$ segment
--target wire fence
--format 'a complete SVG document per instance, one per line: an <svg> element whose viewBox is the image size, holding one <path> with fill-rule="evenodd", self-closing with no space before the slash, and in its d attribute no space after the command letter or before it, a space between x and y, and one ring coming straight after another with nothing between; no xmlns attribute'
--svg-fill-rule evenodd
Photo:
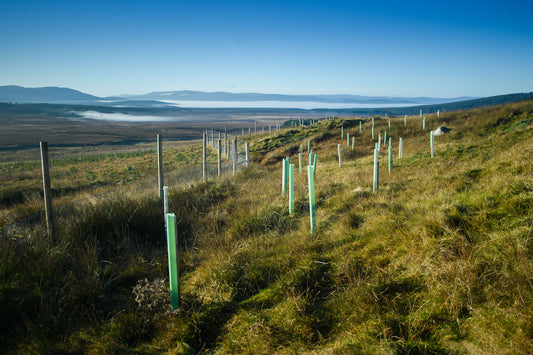
<svg viewBox="0 0 533 355"><path fill-rule="evenodd" d="M60 219L80 213L89 205L95 205L106 199L127 194L142 194L152 190L154 194L158 194L158 173L147 175L143 173L129 177L125 180L114 183L106 183L95 181L84 181L83 186L64 186L59 182L55 183L52 177L52 185L55 196L53 204L53 214L55 219ZM45 213L43 206L42 199L36 199L38 205L26 206L25 211L15 213L18 218L2 215L4 225L0 229L1 236L15 236L25 234L30 229L37 229L39 233L45 230ZM164 186L182 187L203 181L203 161L195 163L190 163L169 171L163 171ZM231 146L229 150L223 150L225 154L221 154L220 177L233 174L233 162L223 158L231 157ZM247 164L246 155L243 151L244 142L238 142L237 146L236 167L236 172L243 169ZM219 177L218 162L208 161L206 165L206 178L210 179ZM25 178L41 180L40 173L30 174ZM214 140L208 144L207 150L214 149L215 155L217 154ZM210 151L210 156L212 161L213 150ZM28 214L21 219L20 214ZM157 169L157 160L153 164ZM36 227L43 227L42 231ZM95 158L89 158L90 162ZM116 163L120 162L119 158Z"/></svg>

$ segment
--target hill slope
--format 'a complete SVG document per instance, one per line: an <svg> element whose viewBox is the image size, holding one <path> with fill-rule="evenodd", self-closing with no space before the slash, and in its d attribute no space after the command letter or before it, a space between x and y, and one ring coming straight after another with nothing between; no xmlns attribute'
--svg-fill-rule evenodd
<svg viewBox="0 0 533 355"><path fill-rule="evenodd" d="M388 174L386 144L382 144L379 192L371 192L374 141L370 122L365 120L359 133L359 120L323 121L315 125L251 138L252 167L233 178L209 181L186 188L170 187L170 211L178 215L181 285L180 310L168 311L167 265L160 202L151 192L141 196L125 195L99 204L89 204L60 224L54 241L35 237L43 228L29 226L13 238L1 238L0 290L1 338L5 350L32 352L86 352L193 353L198 352L241 353L533 353L533 254L532 231L533 185L531 177L533 156L533 100L518 103L428 117L425 132L419 119L391 119L375 119L375 137L386 132L393 142L394 167ZM298 173L298 154L301 143L306 150L308 139L318 158L316 178L317 232L310 235L306 172ZM296 165L295 214L288 215L287 196L282 196L280 161L288 155ZM452 129L447 135L436 137L436 158L429 157L429 130L444 125ZM346 146L346 137L341 138L341 128L355 138L355 149ZM338 165L336 144L342 144L343 165ZM398 138L404 139L403 158L398 160ZM309 160L304 153L304 168Z"/></svg>
<svg viewBox="0 0 533 355"><path fill-rule="evenodd" d="M56 103L61 102L65 103L70 102L82 102L99 100L99 98L95 96L83 93L79 91L67 88L57 87L50 87L28 88L11 85L9 86L0 86L0 102L35 103Z"/></svg>

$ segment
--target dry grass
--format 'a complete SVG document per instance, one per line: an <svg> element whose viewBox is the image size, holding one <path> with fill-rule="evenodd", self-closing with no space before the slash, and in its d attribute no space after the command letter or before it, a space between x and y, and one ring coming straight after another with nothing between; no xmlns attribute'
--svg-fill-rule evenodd
<svg viewBox="0 0 533 355"><path fill-rule="evenodd" d="M27 227L19 238L2 238L1 295L5 351L48 352L64 350L79 352L200 353L533 353L533 275L532 210L533 205L532 156L533 101L428 117L425 132L418 117L409 117L405 128L402 117L391 119L394 159L394 170L388 175L385 146L380 154L381 170L380 192L372 193L373 146L368 121L360 134L357 120L324 121L311 128L300 128L251 139L254 165L237 176L186 187L170 186L171 210L178 215L181 280L181 308L171 313L160 283L167 273L160 203L153 194L118 199L89 207L72 216L53 244L33 238L43 227ZM305 167L308 138L319 158L316 175L317 233L309 234L306 173L298 173L298 150L303 143ZM287 197L281 195L280 159L289 155L296 166L296 212L289 216ZM447 135L436 137L436 158L429 157L429 130L445 125L453 130ZM357 138L354 152L340 136L340 127ZM388 128L388 119L376 119L376 136ZM404 159L397 159L397 138L404 137ZM337 143L343 143L343 168L338 168Z"/></svg>

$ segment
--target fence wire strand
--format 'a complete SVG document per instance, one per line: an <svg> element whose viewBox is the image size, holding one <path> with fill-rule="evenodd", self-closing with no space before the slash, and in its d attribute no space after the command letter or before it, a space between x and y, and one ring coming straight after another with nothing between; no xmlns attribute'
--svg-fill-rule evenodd
<svg viewBox="0 0 533 355"><path fill-rule="evenodd" d="M133 180L105 189L106 190L94 194L94 189L103 188L103 186L77 190L73 192L79 195L86 194L88 195L70 202L60 203L56 197L52 207L55 219L71 215L76 212L79 208L88 203L95 204L104 197L107 198L112 194L124 194L133 191L142 191L153 190L154 194L158 192L157 173L147 177L143 176ZM185 186L201 182L202 180L202 163L197 163L186 165L173 170L164 172L164 184L167 186ZM37 213L8 223L0 228L1 234L16 234L19 229L25 226L33 226L40 223L45 223L44 218L44 209ZM218 178L218 162L208 162L206 174L209 179ZM242 153L243 146L239 143L237 158L237 170L241 170L245 166L246 160L245 154ZM233 162L223 160L221 164L221 177L233 173ZM214 144L207 147L217 153L216 148ZM156 166L157 161L153 162Z"/></svg>

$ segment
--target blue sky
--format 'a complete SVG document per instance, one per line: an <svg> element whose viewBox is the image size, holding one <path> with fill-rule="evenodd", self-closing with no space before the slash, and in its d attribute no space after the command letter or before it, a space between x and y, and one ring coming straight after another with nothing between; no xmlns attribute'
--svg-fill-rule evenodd
<svg viewBox="0 0 533 355"><path fill-rule="evenodd" d="M482 96L533 91L533 2L529 1L363 1L118 1L62 1L0 0L0 85L14 84L28 87L62 86L101 96L148 93L152 91L185 90L306 94L345 94L437 97Z"/></svg>

